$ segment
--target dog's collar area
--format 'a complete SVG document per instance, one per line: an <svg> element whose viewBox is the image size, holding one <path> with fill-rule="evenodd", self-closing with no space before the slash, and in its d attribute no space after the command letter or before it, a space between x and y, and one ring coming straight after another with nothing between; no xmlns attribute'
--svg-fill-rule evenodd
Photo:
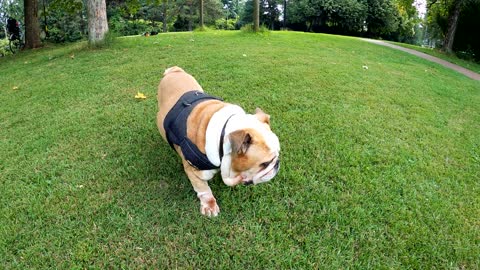
<svg viewBox="0 0 480 270"><path fill-rule="evenodd" d="M205 138L206 138L205 148L206 154L211 163L221 167L221 159L230 152L228 145L229 140L225 137L231 132L230 130L234 120L233 118L237 118L241 115L245 114L244 110L240 106L229 104L213 114L207 127L206 134Z"/></svg>
<svg viewBox="0 0 480 270"><path fill-rule="evenodd" d="M225 134L225 130L227 125L229 121L235 114L231 114L233 115L230 115L223 126L220 137L219 146L219 154L220 162L222 161L224 154L224 146L223 148Z"/></svg>

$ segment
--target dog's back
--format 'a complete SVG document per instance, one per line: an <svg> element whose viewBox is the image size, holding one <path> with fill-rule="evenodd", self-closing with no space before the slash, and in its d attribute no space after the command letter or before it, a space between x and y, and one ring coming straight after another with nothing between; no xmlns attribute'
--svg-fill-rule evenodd
<svg viewBox="0 0 480 270"><path fill-rule="evenodd" d="M160 82L157 95L159 111L157 115L157 125L161 134L164 139L166 139L165 132L163 125L163 122L167 114L175 104L182 95L186 92L190 91L195 90L203 92L202 88L195 79L191 75L187 73L180 67L175 66L169 68L165 70L163 79Z"/></svg>

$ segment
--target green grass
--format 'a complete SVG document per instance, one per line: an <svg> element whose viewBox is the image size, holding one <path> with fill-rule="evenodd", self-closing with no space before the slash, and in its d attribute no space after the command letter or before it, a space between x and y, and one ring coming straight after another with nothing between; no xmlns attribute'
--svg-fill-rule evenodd
<svg viewBox="0 0 480 270"><path fill-rule="evenodd" d="M290 32L272 32L268 35L247 35L237 32L214 32L163 34L157 36L120 38L108 48L92 50L83 43L26 52L0 60L0 262L5 269L162 268L217 269L479 269L480 262L480 83L455 72L411 55L348 37ZM269 183L256 186L227 187L217 176L210 184L221 208L220 217L208 219L199 213L199 203L177 157L159 135L155 122L157 108L156 89L164 68L179 65L195 76L206 91L253 112L257 105L272 115L272 126L282 144L282 166L279 174ZM149 97L143 101L133 99L138 90Z"/></svg>
<svg viewBox="0 0 480 270"><path fill-rule="evenodd" d="M469 61L464 59L459 58L454 54L449 54L441 51L437 49L422 47L420 46L403 43L387 41L390 43L400 46L418 51L434 56L452 63L463 67L473 71L477 73L480 73L480 63L477 63L473 61Z"/></svg>

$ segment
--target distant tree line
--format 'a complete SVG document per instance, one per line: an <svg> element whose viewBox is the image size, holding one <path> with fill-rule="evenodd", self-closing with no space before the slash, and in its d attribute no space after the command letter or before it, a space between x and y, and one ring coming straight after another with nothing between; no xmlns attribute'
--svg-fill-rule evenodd
<svg viewBox="0 0 480 270"><path fill-rule="evenodd" d="M415 0L105 0L109 30L121 35L155 34L160 32L191 31L204 25L215 29L234 30L253 22L255 2L259 1L259 24L273 30L287 29L296 31L319 32L379 38L415 44L427 44L442 48L449 52L453 50L464 57L480 60L480 40L478 32L480 28L480 0L427 0L428 9L426 19L420 18L414 4ZM87 16L87 0L32 0L38 3L38 18L42 38L52 42L70 42L85 39L88 33ZM31 0L0 0L0 26L4 29L6 18L12 16L23 22L24 15L23 4ZM5 35L5 30L0 32L0 38Z"/></svg>

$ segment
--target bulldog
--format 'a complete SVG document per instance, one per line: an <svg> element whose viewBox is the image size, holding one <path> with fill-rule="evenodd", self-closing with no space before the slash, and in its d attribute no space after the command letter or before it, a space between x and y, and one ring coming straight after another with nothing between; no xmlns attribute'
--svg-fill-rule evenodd
<svg viewBox="0 0 480 270"><path fill-rule="evenodd" d="M280 148L278 137L270 129L270 116L257 108L255 114L248 114L239 106L224 102L220 98L211 96L205 93L195 78L177 66L166 69L158 87L158 102L157 125L161 135L181 157L184 170L190 181L200 201L200 210L203 215L210 216L217 216L220 210L215 198L207 182L219 171L224 183L229 186L234 186L240 184L257 184L269 181L278 173Z"/></svg>

